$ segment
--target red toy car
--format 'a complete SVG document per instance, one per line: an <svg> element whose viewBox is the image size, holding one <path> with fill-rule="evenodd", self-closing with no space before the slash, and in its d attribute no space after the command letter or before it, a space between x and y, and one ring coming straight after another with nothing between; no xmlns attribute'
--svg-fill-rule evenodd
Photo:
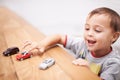
<svg viewBox="0 0 120 80"><path fill-rule="evenodd" d="M16 58L16 59L21 61L25 59L33 57L31 56L33 55L27 52L29 51L26 51L22 52L22 53L17 55Z"/></svg>

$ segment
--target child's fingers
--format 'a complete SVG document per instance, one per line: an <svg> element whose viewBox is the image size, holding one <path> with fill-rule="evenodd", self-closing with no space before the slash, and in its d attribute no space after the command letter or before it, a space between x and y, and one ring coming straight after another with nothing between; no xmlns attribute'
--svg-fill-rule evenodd
<svg viewBox="0 0 120 80"><path fill-rule="evenodd" d="M39 52L39 48L37 43L36 42L32 42L29 47L28 51L33 51L31 50L37 49Z"/></svg>
<svg viewBox="0 0 120 80"><path fill-rule="evenodd" d="M30 41L26 41L22 44L24 44L22 47L22 49L26 48L27 46L32 44L32 42Z"/></svg>
<svg viewBox="0 0 120 80"><path fill-rule="evenodd" d="M40 53L43 53L45 50L44 46L43 48L41 48L39 49Z"/></svg>
<svg viewBox="0 0 120 80"><path fill-rule="evenodd" d="M71 62L75 65L77 65L79 64L75 61L73 61Z"/></svg>
<svg viewBox="0 0 120 80"><path fill-rule="evenodd" d="M26 41L25 43L24 41L24 46L27 46L32 44L32 41Z"/></svg>
<svg viewBox="0 0 120 80"><path fill-rule="evenodd" d="M44 52L46 50L44 48L40 48L42 49L35 47L30 47L28 51L29 52L33 54L34 55L40 54ZM35 52L32 50L37 50L37 52Z"/></svg>
<svg viewBox="0 0 120 80"><path fill-rule="evenodd" d="M43 53L45 50L45 48L41 47L40 46L37 42L26 41L24 44L23 49L25 49L28 45L27 51L30 52L31 52L36 49L37 51L38 49L39 53ZM39 45L39 46L38 47L38 45ZM34 53L33 52L33 54L34 54Z"/></svg>
<svg viewBox="0 0 120 80"><path fill-rule="evenodd" d="M89 66L89 64L86 60L82 59L76 59L78 60L74 60L72 63L76 65L85 66Z"/></svg>
<svg viewBox="0 0 120 80"><path fill-rule="evenodd" d="M27 39L24 43L24 44L28 43L32 43L32 41L28 40Z"/></svg>
<svg viewBox="0 0 120 80"><path fill-rule="evenodd" d="M37 49L37 44L34 44L32 43L29 48L28 51L30 52L35 49Z"/></svg>

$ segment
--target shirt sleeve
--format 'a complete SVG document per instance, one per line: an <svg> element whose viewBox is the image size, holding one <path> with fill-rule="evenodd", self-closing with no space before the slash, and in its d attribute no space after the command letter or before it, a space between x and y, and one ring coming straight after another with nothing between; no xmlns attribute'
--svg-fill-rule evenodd
<svg viewBox="0 0 120 80"><path fill-rule="evenodd" d="M67 35L65 35L65 40L63 45L65 48L67 40Z"/></svg>
<svg viewBox="0 0 120 80"><path fill-rule="evenodd" d="M82 37L78 38L78 37L67 36L66 38L65 47L66 48L72 51L74 51L72 52L76 54L80 47L81 47L84 40Z"/></svg>
<svg viewBox="0 0 120 80"><path fill-rule="evenodd" d="M105 62L105 66L103 63L104 68L102 70L102 74L101 72L100 77L104 80L120 80L120 59L110 59L106 61Z"/></svg>

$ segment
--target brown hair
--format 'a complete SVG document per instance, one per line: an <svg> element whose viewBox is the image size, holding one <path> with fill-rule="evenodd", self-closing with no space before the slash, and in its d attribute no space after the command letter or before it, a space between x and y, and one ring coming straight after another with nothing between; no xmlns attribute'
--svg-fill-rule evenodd
<svg viewBox="0 0 120 80"><path fill-rule="evenodd" d="M111 20L110 23L110 25L115 32L119 32L120 30L120 17L118 13L113 10L109 8L103 7L99 8L98 8L94 10L89 13L89 18L96 14L107 14Z"/></svg>

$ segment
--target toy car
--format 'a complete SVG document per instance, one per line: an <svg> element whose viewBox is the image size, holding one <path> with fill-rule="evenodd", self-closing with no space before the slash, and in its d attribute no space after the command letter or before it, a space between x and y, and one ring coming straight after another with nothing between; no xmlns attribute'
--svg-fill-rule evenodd
<svg viewBox="0 0 120 80"><path fill-rule="evenodd" d="M55 65L55 60L52 58L47 58L49 59L45 59L39 66L39 68L44 70L53 65L54 63Z"/></svg>
<svg viewBox="0 0 120 80"><path fill-rule="evenodd" d="M16 56L16 59L21 61L25 59L33 57L32 56L32 54L30 53L27 52L29 51L25 51L21 53Z"/></svg>
<svg viewBox="0 0 120 80"><path fill-rule="evenodd" d="M7 49L3 52L4 57L5 56L9 56L15 54L19 52L19 48L17 47L11 47Z"/></svg>

